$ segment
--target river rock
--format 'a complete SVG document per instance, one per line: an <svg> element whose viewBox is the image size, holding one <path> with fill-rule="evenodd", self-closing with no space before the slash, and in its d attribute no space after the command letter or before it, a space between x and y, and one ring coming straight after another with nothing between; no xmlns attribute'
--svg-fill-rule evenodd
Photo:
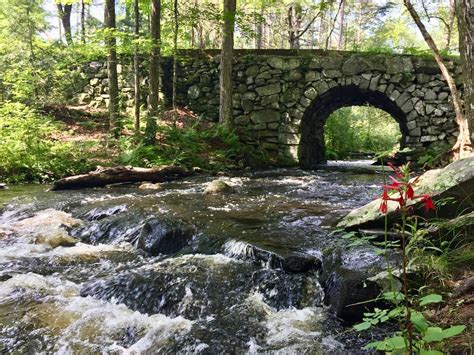
<svg viewBox="0 0 474 355"><path fill-rule="evenodd" d="M275 246L269 248L268 246L254 244L243 241L230 240L223 245L223 253L228 256L242 260L251 261L266 268L281 269L291 273L303 273L309 271L317 271L321 269L321 260L312 255L300 252L289 252L283 248L280 250L276 250Z"/></svg>
<svg viewBox="0 0 474 355"><path fill-rule="evenodd" d="M325 295L325 302L337 316L350 323L358 321L362 318L364 312L371 310L377 304L372 301L378 297L384 286L383 282L376 280L376 276L382 273L386 268L385 259L379 255L374 247L359 247L359 249L350 249L332 254L326 255L323 262L323 272L321 276L321 280ZM397 260L395 258L391 258L393 263Z"/></svg>
<svg viewBox="0 0 474 355"><path fill-rule="evenodd" d="M138 188L140 189L147 190L159 190L163 189L162 185L158 183L145 182L141 184L140 184Z"/></svg>
<svg viewBox="0 0 474 355"><path fill-rule="evenodd" d="M7 189L8 188L5 183L0 183L0 190L5 189Z"/></svg>
<svg viewBox="0 0 474 355"><path fill-rule="evenodd" d="M44 244L48 244L53 247L62 246L70 246L76 244L76 239L69 235L68 229L79 226L83 223L81 220L72 217L70 214L52 209L48 209L36 213L33 217L27 218L15 223L9 227L14 234L26 237L35 243Z"/></svg>
<svg viewBox="0 0 474 355"><path fill-rule="evenodd" d="M474 195L474 157L470 157L453 162L442 169L431 170L424 173L414 185L415 194L431 194L434 201L449 199L450 202L444 205L436 211L437 217L448 218L454 218L462 211L466 213L473 210L473 206L466 197ZM379 210L381 199L379 198L358 209L353 210L338 223L336 227L341 228L354 230L362 228L381 228L384 224L384 216ZM399 204L389 200L388 207L388 214L389 222L392 223L400 218L400 213L397 208ZM415 201L411 203L415 208L415 213L429 218L430 214L426 212L420 203Z"/></svg>
<svg viewBox="0 0 474 355"><path fill-rule="evenodd" d="M214 180L204 189L204 194L215 194L234 193L235 189L222 180Z"/></svg>
<svg viewBox="0 0 474 355"><path fill-rule="evenodd" d="M193 226L178 220L153 218L147 221L144 225L136 242L136 247L145 251L154 256L161 254L173 254L190 244L195 233L195 229Z"/></svg>

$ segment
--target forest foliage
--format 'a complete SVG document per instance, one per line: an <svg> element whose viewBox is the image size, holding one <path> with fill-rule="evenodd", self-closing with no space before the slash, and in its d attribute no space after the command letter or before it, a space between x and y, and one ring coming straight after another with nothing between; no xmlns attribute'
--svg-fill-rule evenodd
<svg viewBox="0 0 474 355"><path fill-rule="evenodd" d="M151 13L149 0L138 0L139 34L134 34L134 0L115 1L116 19L115 29L104 27L103 3L95 0L0 0L0 102L5 113L11 102L25 104L31 111L26 117L42 118L47 126L52 123L52 118L41 114L43 106L68 104L79 87L81 73L79 67L98 58L105 58L107 51L106 40L112 37L116 39L115 49L119 58L137 53L141 64L147 65L152 47L149 21ZM387 2L351 0L338 1L324 0L275 1L271 0L240 0L238 4L235 19L234 48L276 48L327 49L403 53L425 53L428 49L400 1ZM223 20L222 2L217 0L198 0L182 1L162 0L160 4L161 29L159 42L161 56L177 55L176 49L194 48L199 49L220 48L222 39L221 27ZM348 158L352 152L382 152L396 147L400 132L393 120L383 113L370 108L345 108L334 113L326 127L326 140L329 158ZM457 54L457 35L452 4L449 0L437 1L426 1L421 13L444 53ZM118 154L123 157L143 152L143 157L129 160L139 165L146 162L183 161L182 152L176 152L174 157L163 147L142 148L143 142L134 135L123 134L117 147L124 150ZM38 176L56 176L69 173L82 171L84 166L79 159L75 170L58 168L52 174L45 166L43 172L33 178L22 174L8 180L38 180ZM14 134L9 130L9 136L23 136L24 119L16 114L1 123L19 131ZM133 120L131 112L121 112L117 122L124 127ZM195 132L193 140L197 142L205 138L199 130L191 129L183 135L187 137ZM196 156L183 160L199 162L200 148L187 150ZM142 106L140 132L146 131L146 112ZM70 147L77 157L85 156L80 144ZM158 151L165 155L149 160L147 156ZM156 133L173 135L177 133L170 129ZM64 17L69 12L70 27L65 26ZM48 146L52 147L60 143L52 140ZM225 148L231 151L236 148L230 144ZM223 133L222 140L228 141L229 136ZM230 154L245 155L245 151ZM17 170L8 170L12 175ZM189 144L195 148L200 144Z"/></svg>

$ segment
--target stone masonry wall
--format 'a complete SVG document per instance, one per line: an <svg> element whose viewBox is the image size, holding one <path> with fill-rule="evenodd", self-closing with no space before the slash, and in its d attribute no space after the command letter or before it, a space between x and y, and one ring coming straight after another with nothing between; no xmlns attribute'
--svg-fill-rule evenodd
<svg viewBox="0 0 474 355"><path fill-rule="evenodd" d="M246 133L241 137L245 142L284 156L302 160L304 154L313 148L304 150L304 145L317 145L318 138L313 138L318 127L322 127L329 114L340 107L367 103L386 110L399 122L404 138L402 145L415 149L425 147L437 142L453 143L457 134L449 90L434 61L424 57L343 52L291 51L236 51L233 73L234 90L233 101L235 126L245 128ZM188 53L180 60L178 72L178 102L209 119L217 120L219 100L219 56L214 50L204 53ZM82 93L78 95L79 101L94 106L106 105L108 101L106 67L99 62L93 62L86 69L90 78ZM121 95L125 107L133 104L133 74L130 65L119 66ZM171 64L168 58L163 65L162 87L164 98L169 100L171 93ZM448 61L449 68L459 77L460 68L454 61ZM147 87L147 77L141 80L144 88L143 99L145 103ZM305 164L309 167L317 162Z"/></svg>

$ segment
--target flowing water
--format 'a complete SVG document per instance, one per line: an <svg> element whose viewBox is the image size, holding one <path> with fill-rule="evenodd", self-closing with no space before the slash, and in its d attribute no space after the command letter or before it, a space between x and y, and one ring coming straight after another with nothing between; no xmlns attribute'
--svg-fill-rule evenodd
<svg viewBox="0 0 474 355"><path fill-rule="evenodd" d="M46 186L18 186L0 193L0 353L108 353L129 354L152 353L255 353L259 352L356 353L360 345L348 336L343 324L324 303L332 295L338 297L333 271L341 267L351 271L379 267L382 262L374 247L367 245L350 246L351 241L331 233L334 222L350 210L371 200L377 195L383 179L381 175L368 175L345 172L306 172L295 169L281 169L221 178L237 190L234 194L204 195L203 191L213 177L200 176L181 181L161 184L160 190L140 190L133 186L58 192L47 191Z"/></svg>

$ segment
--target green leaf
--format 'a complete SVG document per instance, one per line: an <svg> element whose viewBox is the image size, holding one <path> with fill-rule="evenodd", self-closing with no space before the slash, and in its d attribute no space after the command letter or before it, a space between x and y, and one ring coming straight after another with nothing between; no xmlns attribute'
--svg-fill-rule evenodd
<svg viewBox="0 0 474 355"><path fill-rule="evenodd" d="M463 325L458 325L446 329L444 330L438 327L429 327L426 332L425 337L424 335L423 340L426 342L438 342L443 340L449 338L453 337L461 333L465 330L465 326Z"/></svg>
<svg viewBox="0 0 474 355"><path fill-rule="evenodd" d="M424 341L429 342L438 342L443 340L444 339L443 332L442 328L436 327L429 327L426 331L425 335L423 338Z"/></svg>
<svg viewBox="0 0 474 355"><path fill-rule="evenodd" d="M444 330L443 331L444 336L445 340L447 338L453 337L461 333L465 330L466 327L463 325L456 325L458 326L453 326Z"/></svg>
<svg viewBox="0 0 474 355"><path fill-rule="evenodd" d="M403 293L399 292L385 292L383 295L385 300L392 301L400 301L404 300L404 296Z"/></svg>
<svg viewBox="0 0 474 355"><path fill-rule="evenodd" d="M425 306L429 304L442 302L443 300L442 296L438 294L430 294L421 298L420 299L420 306Z"/></svg>
<svg viewBox="0 0 474 355"><path fill-rule="evenodd" d="M397 307L393 309L388 313L389 317L393 318L398 316L404 313L405 309L404 307Z"/></svg>
<svg viewBox="0 0 474 355"><path fill-rule="evenodd" d="M422 355L444 355L444 353L436 350L429 350L421 349L419 354Z"/></svg>
<svg viewBox="0 0 474 355"><path fill-rule="evenodd" d="M385 351L389 351L406 349L406 345L405 340L403 337L399 336L394 336L396 337L387 338L381 341L369 343L362 349L369 349L374 348L378 350Z"/></svg>
<svg viewBox="0 0 474 355"><path fill-rule="evenodd" d="M363 322L358 324L357 324L353 326L354 329L358 331L362 331L368 329L372 326L371 322Z"/></svg>
<svg viewBox="0 0 474 355"><path fill-rule="evenodd" d="M410 319L411 321L415 326L417 330L423 333L428 329L429 325L425 318L421 312L413 311L412 311L410 315Z"/></svg>

